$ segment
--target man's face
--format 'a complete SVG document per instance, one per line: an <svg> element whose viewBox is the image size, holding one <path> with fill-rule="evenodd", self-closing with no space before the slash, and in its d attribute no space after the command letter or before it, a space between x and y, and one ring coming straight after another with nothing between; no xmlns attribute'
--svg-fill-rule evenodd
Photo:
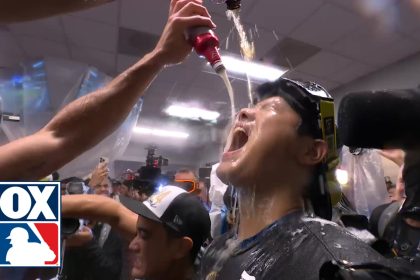
<svg viewBox="0 0 420 280"><path fill-rule="evenodd" d="M219 166L217 172L218 177L225 183L231 183L235 186L242 187L255 185L257 182L262 183L262 180L285 178L285 176L293 176L293 172L296 167L296 155L301 143L303 137L298 135L297 130L301 120L298 114L289 106L285 100L279 97L271 97L260 102L253 108L242 109L238 115L236 121L231 129L225 149Z"/></svg>
<svg viewBox="0 0 420 280"><path fill-rule="evenodd" d="M139 216L137 223L137 236L130 242L129 249L135 254L133 266L131 273L134 278L154 278L166 272L172 264L174 251L175 246L172 246L176 239L170 238L163 225L159 223L143 217Z"/></svg>
<svg viewBox="0 0 420 280"><path fill-rule="evenodd" d="M122 195L127 196L128 194L129 189L126 185L122 184L120 184L118 190L120 195Z"/></svg>
<svg viewBox="0 0 420 280"><path fill-rule="evenodd" d="M177 172L175 175L175 179L176 181L180 180L182 181L184 180L191 181L195 182L196 188L195 192L193 193L198 195L200 192L200 190L198 185L198 181L194 174L195 173L189 172ZM187 189L185 189L188 191L191 191Z"/></svg>
<svg viewBox="0 0 420 280"><path fill-rule="evenodd" d="M111 189L111 183L108 178L105 178L100 184L96 185L94 190L97 195L109 196L111 192L110 187Z"/></svg>
<svg viewBox="0 0 420 280"><path fill-rule="evenodd" d="M195 176L192 172L177 172L175 175L175 180L184 180L197 181L196 177Z"/></svg>

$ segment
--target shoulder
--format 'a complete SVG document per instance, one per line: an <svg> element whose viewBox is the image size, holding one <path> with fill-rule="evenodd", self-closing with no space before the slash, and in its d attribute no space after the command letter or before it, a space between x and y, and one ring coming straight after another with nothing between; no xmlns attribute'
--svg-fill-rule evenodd
<svg viewBox="0 0 420 280"><path fill-rule="evenodd" d="M220 236L213 240L207 248L206 248L200 263L200 270L202 273L206 273L214 264L218 259L221 255L217 253L225 249L225 247L229 246L229 243L233 241L229 238L231 238L233 233L229 232Z"/></svg>
<svg viewBox="0 0 420 280"><path fill-rule="evenodd" d="M385 260L380 254L371 248L369 244L366 243L357 237L348 230L332 222L318 218L303 218L304 224L314 237L314 240L322 247L332 260L343 260L354 263L358 263L380 261L378 262Z"/></svg>

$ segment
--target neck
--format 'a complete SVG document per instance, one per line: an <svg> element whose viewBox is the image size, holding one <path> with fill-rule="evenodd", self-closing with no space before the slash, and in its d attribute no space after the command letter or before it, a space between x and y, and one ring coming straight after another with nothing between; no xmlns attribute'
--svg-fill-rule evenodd
<svg viewBox="0 0 420 280"><path fill-rule="evenodd" d="M192 280L194 275L194 270L193 265L188 257L185 258L180 260L174 261L168 269L163 273L159 276L154 278L148 279L146 280Z"/></svg>
<svg viewBox="0 0 420 280"><path fill-rule="evenodd" d="M238 236L240 240L250 238L258 233L266 227L282 217L295 210L303 209L303 203L300 195L293 191L294 190L298 189L298 187L294 188L290 186L278 186L269 187L265 185L261 186L256 185L252 188L243 189L239 189L239 203L240 221L238 231Z"/></svg>

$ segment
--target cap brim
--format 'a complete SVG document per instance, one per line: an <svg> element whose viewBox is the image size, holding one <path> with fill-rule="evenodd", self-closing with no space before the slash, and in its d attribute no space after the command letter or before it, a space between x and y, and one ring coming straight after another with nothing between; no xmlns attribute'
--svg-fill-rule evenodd
<svg viewBox="0 0 420 280"><path fill-rule="evenodd" d="M120 196L120 202L127 208L133 212L141 216L154 221L162 223L158 216L157 216L146 206L141 202L137 200L128 197L122 196Z"/></svg>

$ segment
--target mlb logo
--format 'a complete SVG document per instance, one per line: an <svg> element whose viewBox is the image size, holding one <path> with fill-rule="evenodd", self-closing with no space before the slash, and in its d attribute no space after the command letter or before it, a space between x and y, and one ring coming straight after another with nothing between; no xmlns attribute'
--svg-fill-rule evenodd
<svg viewBox="0 0 420 280"><path fill-rule="evenodd" d="M60 187L60 182L0 182L0 267L14 267L18 266L33 267L56 267L60 266L60 253L61 249L60 230L61 213L60 208L61 204Z"/></svg>

